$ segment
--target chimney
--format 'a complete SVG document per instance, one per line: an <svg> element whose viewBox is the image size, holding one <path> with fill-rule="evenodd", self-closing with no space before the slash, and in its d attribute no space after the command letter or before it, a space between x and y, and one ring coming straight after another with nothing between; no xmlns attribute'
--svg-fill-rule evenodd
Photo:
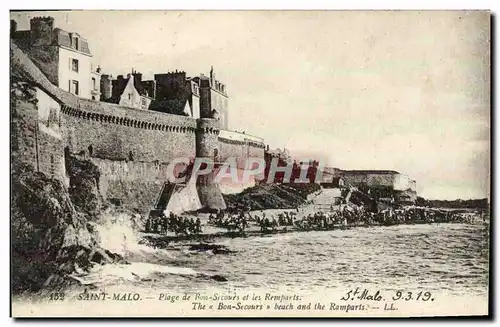
<svg viewBox="0 0 500 327"><path fill-rule="evenodd" d="M17 30L17 22L14 20L10 20L10 33L11 37L14 35Z"/></svg>
<svg viewBox="0 0 500 327"><path fill-rule="evenodd" d="M134 80L135 78L136 83L140 84L142 81L142 73L137 73L137 71L135 71L133 75L134 75Z"/></svg>
<svg viewBox="0 0 500 327"><path fill-rule="evenodd" d="M101 77L100 83L101 89L101 99L104 100L111 98L112 94L112 79L110 75L104 74Z"/></svg>

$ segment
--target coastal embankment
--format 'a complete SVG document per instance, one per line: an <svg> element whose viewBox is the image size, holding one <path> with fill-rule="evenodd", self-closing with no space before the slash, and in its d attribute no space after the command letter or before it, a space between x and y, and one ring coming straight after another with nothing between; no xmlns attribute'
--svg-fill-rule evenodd
<svg viewBox="0 0 500 327"><path fill-rule="evenodd" d="M49 178L42 173L33 171L31 167L18 162L12 165L11 223L12 275L12 290L14 294L26 292L36 292L44 288L69 287L74 281L67 277L73 273L89 271L94 264L126 263L122 256L102 247L99 231L99 224L108 217L120 216L101 199L97 190L98 170L89 162L71 158L68 163L69 187L65 187L62 181ZM127 214L133 220L133 214Z"/></svg>
<svg viewBox="0 0 500 327"><path fill-rule="evenodd" d="M255 210L278 209L294 209L306 203L308 195L318 191L321 189L320 185L315 183L293 184L271 184L261 183L253 187L248 188L240 193L223 195L229 211L237 211L241 210L248 211Z"/></svg>

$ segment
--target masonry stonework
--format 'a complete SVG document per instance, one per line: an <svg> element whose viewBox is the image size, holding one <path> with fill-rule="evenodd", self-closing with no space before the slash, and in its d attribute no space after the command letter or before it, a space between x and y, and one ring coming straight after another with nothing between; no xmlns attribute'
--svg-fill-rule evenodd
<svg viewBox="0 0 500 327"><path fill-rule="evenodd" d="M72 153L87 153L98 158L116 160L143 161L166 163L179 156L191 158L195 158L195 129L191 126L186 127L181 124L175 124L175 119L159 120L155 124L142 119L139 114L122 116L118 112L113 115L96 114L97 110L93 112L86 111L78 112L64 107L63 111L64 125L64 134L67 145Z"/></svg>
<svg viewBox="0 0 500 327"><path fill-rule="evenodd" d="M204 158L213 163L217 166L219 149L218 136L220 132L220 125L218 120L207 118L202 118L198 120L197 142L196 151L197 157ZM199 176L196 182L200 201L203 207L213 209L226 209L226 207L219 185L214 181L216 172L214 171L207 175Z"/></svg>
<svg viewBox="0 0 500 327"><path fill-rule="evenodd" d="M64 155L82 155L94 162L99 168L102 174L100 181L99 190L106 199L117 199L128 208L144 214L153 207L166 182L166 166L176 157L188 158L203 157L215 162L237 154L241 161L249 156L258 156L263 157L264 147L262 143L225 143L219 138L221 121L211 118L197 119L190 117L124 107L114 104L80 98L55 86L26 55L11 40L11 63L13 69L23 82L27 82L31 99L22 99L11 102L13 115L12 124L14 141L12 146L22 150L22 160L34 166L39 170L55 178L64 179ZM214 183L214 173L200 177L195 183L201 207L212 209L226 209L218 183ZM41 98L46 105L37 108L37 102ZM49 133L39 133L39 129L49 127ZM12 87L12 93L17 88Z"/></svg>

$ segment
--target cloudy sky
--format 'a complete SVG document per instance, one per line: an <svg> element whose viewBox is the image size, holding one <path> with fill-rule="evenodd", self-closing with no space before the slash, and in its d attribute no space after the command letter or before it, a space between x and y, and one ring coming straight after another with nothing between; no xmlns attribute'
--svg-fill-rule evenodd
<svg viewBox="0 0 500 327"><path fill-rule="evenodd" d="M286 148L298 156L314 155L327 161L328 165L346 169L389 169L408 174L417 181L419 194L425 197L446 199L484 197L489 196L490 49L489 14L480 12L360 12L337 11L235 12L82 11L78 12L12 13L10 17L18 22L18 29L28 29L30 17L45 15L54 16L57 27L77 32L89 40L94 59L107 74L126 74L133 68L151 78L153 74L182 69L192 76L208 72L213 64L218 79L226 84L230 99L229 122L230 128L263 137L272 148Z"/></svg>

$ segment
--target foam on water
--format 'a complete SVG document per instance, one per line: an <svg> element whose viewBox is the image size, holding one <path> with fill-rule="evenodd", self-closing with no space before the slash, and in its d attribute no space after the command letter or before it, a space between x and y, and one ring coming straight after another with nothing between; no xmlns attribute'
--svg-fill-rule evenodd
<svg viewBox="0 0 500 327"><path fill-rule="evenodd" d="M408 225L387 227L357 228L346 230L297 232L279 235L220 239L217 244L223 244L234 252L227 255L215 255L209 251L202 252L188 250L184 246L174 250L156 249L138 242L138 235L132 224L123 217L113 217L100 227L103 247L122 254L130 265L107 265L94 267L89 274L76 276L84 282L110 286L126 285L147 289L158 289L182 291L201 290L219 283L210 277L217 275L224 276L232 286L245 289L252 288L286 287L289 291L318 290L355 287L361 284L383 290L419 288L437 292L484 295L488 288L488 230L482 226L459 224Z"/></svg>
<svg viewBox="0 0 500 327"><path fill-rule="evenodd" d="M160 274L185 275L195 275L198 273L190 268L164 266L155 264L140 262L135 262L130 264L96 265L91 269L90 273L83 276L72 276L83 284L105 285L113 284L119 281L124 282L122 281L134 282L149 278L152 276Z"/></svg>
<svg viewBox="0 0 500 327"><path fill-rule="evenodd" d="M135 224L130 215L122 213L115 215L108 214L103 216L100 223L96 227L99 234L100 244L101 247L115 253L122 255L130 264L116 264L96 265L86 274L80 274L72 276L86 286L87 284L102 285L111 284L119 281L128 281L133 282L148 278L154 275L162 274L183 275L195 275L198 273L190 268L166 266L156 263L164 259L174 259L175 257L172 253L164 249L154 248L145 244L140 244L138 233Z"/></svg>

